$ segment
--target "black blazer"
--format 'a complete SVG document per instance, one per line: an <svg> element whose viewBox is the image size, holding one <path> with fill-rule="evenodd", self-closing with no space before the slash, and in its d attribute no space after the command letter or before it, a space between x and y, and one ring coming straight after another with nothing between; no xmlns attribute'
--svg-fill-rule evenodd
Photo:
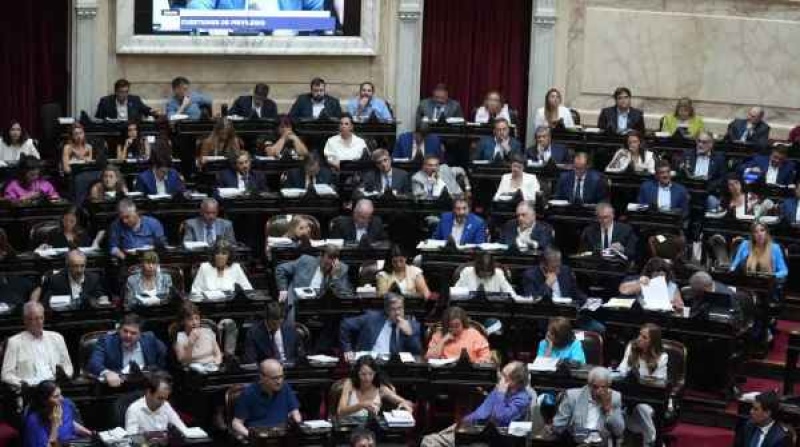
<svg viewBox="0 0 800 447"><path fill-rule="evenodd" d="M309 93L298 96L291 108L289 114L294 119L306 119L313 118L313 111L312 98L310 93ZM336 118L340 117L342 113L340 103L338 99L327 95L324 98L324 110L320 113L332 118Z"/></svg>
<svg viewBox="0 0 800 447"><path fill-rule="evenodd" d="M355 224L351 216L343 216L334 220L329 237L330 239L343 239L347 242L356 242L356 231ZM381 218L377 216L373 216L369 224L366 235L373 242L386 240L387 238Z"/></svg>
<svg viewBox="0 0 800 447"><path fill-rule="evenodd" d="M288 171L287 174L286 180L283 186L285 188L292 188L305 189L307 188L306 181L306 176L304 168L295 168ZM316 176L316 184L328 184L335 188L334 176L331 170L324 166L320 166L320 169Z"/></svg>
<svg viewBox="0 0 800 447"><path fill-rule="evenodd" d="M618 242L625 248L624 252L630 261L636 260L637 237L632 228L627 224L615 220L610 243ZM584 228L581 237L581 251L601 252L602 248L602 237L599 223L594 223Z"/></svg>
<svg viewBox="0 0 800 447"><path fill-rule="evenodd" d="M398 168L392 168L391 188L399 194L411 194L411 185L410 178L407 172ZM364 173L361 180L361 187L366 191L383 191L383 180L382 173L375 168Z"/></svg>
<svg viewBox="0 0 800 447"><path fill-rule="evenodd" d="M95 305L98 298L107 294L103 286L99 274L87 271L84 275L84 283L79 297L73 297L73 301L77 301L79 306L89 305L91 306ZM45 281L43 289L43 303L49 306L51 296L66 295L72 295L72 293L66 268Z"/></svg>
<svg viewBox="0 0 800 447"><path fill-rule="evenodd" d="M775 422L767 433L762 442L760 447L788 447L792 445L791 441L791 437L787 429L779 423ZM750 447L757 430L761 430L757 426L749 421L738 429L737 428L734 443L734 447Z"/></svg>
<svg viewBox="0 0 800 447"><path fill-rule="evenodd" d="M262 192L267 191L267 187L265 175L263 172L255 171L249 171L249 177L246 183L246 189L258 192ZM219 172L217 180L219 188L234 188L238 187L238 179L237 174L232 168Z"/></svg>
<svg viewBox="0 0 800 447"><path fill-rule="evenodd" d="M539 249L542 250L553 245L553 228L548 224L541 221L536 221L531 234L531 238L538 243ZM503 244L511 245L516 241L518 234L518 226L516 218L504 223L501 236L501 240Z"/></svg>
<svg viewBox="0 0 800 447"><path fill-rule="evenodd" d="M258 116L252 108L253 95L244 95L238 97L234 102L228 112L229 115L236 115L248 118L252 118L259 119ZM278 118L278 112L276 103L270 99L266 99L259 110L261 114L260 119L276 119Z"/></svg>
<svg viewBox="0 0 800 447"><path fill-rule="evenodd" d="M140 97L135 95L129 95L127 100L128 120L138 120L145 116L149 116L153 115L152 109L143 103ZM116 95L109 95L101 98L98 103L95 118L102 119L108 118L117 119Z"/></svg>
<svg viewBox="0 0 800 447"><path fill-rule="evenodd" d="M712 152L709 158L708 177L707 185L709 192L719 194L723 191L725 182L727 177L727 165L724 155L717 152ZM689 176L694 174L697 157L697 149L690 149L684 155L683 162L683 166Z"/></svg>
<svg viewBox="0 0 800 447"><path fill-rule="evenodd" d="M263 321L257 321L251 326L246 335L245 344L245 362L259 364L266 359L278 359L279 355L275 348L274 337L267 329ZM287 362L294 362L300 357L304 357L305 355L302 344L297 338L296 329L294 323L286 320L280 328L284 354Z"/></svg>
<svg viewBox="0 0 800 447"><path fill-rule="evenodd" d="M523 289L525 296L552 298L552 289L546 284L545 275L540 266L534 266L525 270L523 274ZM574 273L569 266L561 265L558 274L556 275L561 294L561 296L571 298L578 303L583 303L585 300L585 296L578 287Z"/></svg>
<svg viewBox="0 0 800 447"><path fill-rule="evenodd" d="M597 127L611 134L618 134L617 121L618 115L616 106L603 108L598 118ZM629 110L628 116L627 129L637 131L644 135L645 129L643 114L641 110L631 107Z"/></svg>
<svg viewBox="0 0 800 447"><path fill-rule="evenodd" d="M48 240L49 245L55 248L70 248L70 244L67 240L66 237L62 231L59 231L51 236ZM92 239L85 230L79 237L76 243L76 247L89 247L92 243Z"/></svg>
<svg viewBox="0 0 800 447"><path fill-rule="evenodd" d="M758 149L762 150L767 148L769 144L769 140L770 126L763 121L760 121L747 136L746 142L754 144ZM745 132L747 125L747 120L740 118L738 119L734 119L729 125L726 134L725 139L729 141L740 141L741 135Z"/></svg>

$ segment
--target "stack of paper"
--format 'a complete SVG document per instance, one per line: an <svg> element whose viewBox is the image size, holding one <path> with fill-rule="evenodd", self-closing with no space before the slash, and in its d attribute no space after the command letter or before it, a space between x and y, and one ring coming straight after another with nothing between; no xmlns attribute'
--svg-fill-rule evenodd
<svg viewBox="0 0 800 447"><path fill-rule="evenodd" d="M203 292L203 296L208 300L221 300L226 298L226 296L225 292L217 290L212 290L214 291L205 291Z"/></svg>
<svg viewBox="0 0 800 447"><path fill-rule="evenodd" d="M634 303L635 299L618 298L612 298L602 306L604 307L611 308L630 309Z"/></svg>
<svg viewBox="0 0 800 447"><path fill-rule="evenodd" d="M659 275L658 277L650 279L649 283L641 286L642 302L642 306L645 310L656 311L670 312L673 310L665 277Z"/></svg>
<svg viewBox="0 0 800 447"><path fill-rule="evenodd" d="M553 199L548 201L548 204L552 206L566 206L570 205L568 200L563 200Z"/></svg>
<svg viewBox="0 0 800 447"><path fill-rule="evenodd" d="M203 374L208 373L215 372L219 370L219 366L213 363L190 363L189 368L199 373Z"/></svg>
<svg viewBox="0 0 800 447"><path fill-rule="evenodd" d="M444 366L455 363L458 360L454 358L450 358L452 359L428 359L428 364L433 367L439 367Z"/></svg>
<svg viewBox="0 0 800 447"><path fill-rule="evenodd" d="M464 287L450 287L450 300L464 300L469 298L469 289Z"/></svg>
<svg viewBox="0 0 800 447"><path fill-rule="evenodd" d="M126 431L121 427L117 427L112 430L104 431L99 433L100 438L105 445L110 445L124 441L128 435Z"/></svg>
<svg viewBox="0 0 800 447"><path fill-rule="evenodd" d="M315 190L318 195L329 196L333 196L337 195L336 191L329 185L327 184L314 184Z"/></svg>
<svg viewBox="0 0 800 447"><path fill-rule="evenodd" d="M306 192L306 190L302 188L283 188L280 192L284 197L291 198L297 198L303 196Z"/></svg>
<svg viewBox="0 0 800 447"><path fill-rule="evenodd" d="M399 355L400 359L402 363L414 363L415 359L413 355L409 352L400 352Z"/></svg>
<svg viewBox="0 0 800 447"><path fill-rule="evenodd" d="M208 434L200 427L187 427L182 433L183 437L190 439L199 439L208 438Z"/></svg>
<svg viewBox="0 0 800 447"><path fill-rule="evenodd" d="M314 240L310 241L311 246L315 248L323 247L329 245L335 246L341 248L344 244L344 239L324 239L322 240Z"/></svg>
<svg viewBox="0 0 800 447"><path fill-rule="evenodd" d="M36 248L35 253L41 257L55 257L65 253L69 250L66 248L42 248L37 250Z"/></svg>
<svg viewBox="0 0 800 447"><path fill-rule="evenodd" d="M164 193L162 194L149 194L147 195L148 199L153 200L161 200L170 199L172 196L169 194Z"/></svg>
<svg viewBox="0 0 800 447"><path fill-rule="evenodd" d="M435 250L443 248L447 242L442 240L427 239L429 240L421 241L417 246L417 250Z"/></svg>
<svg viewBox="0 0 800 447"><path fill-rule="evenodd" d="M226 159L225 156L204 156L203 159L204 162L220 161L224 161Z"/></svg>
<svg viewBox="0 0 800 447"><path fill-rule="evenodd" d="M245 191L238 188L218 188L218 193L221 198L234 198L242 195Z"/></svg>
<svg viewBox="0 0 800 447"><path fill-rule="evenodd" d="M290 238L286 237L274 237L270 236L268 239L268 246L273 247L285 246L292 245L294 241Z"/></svg>
<svg viewBox="0 0 800 447"><path fill-rule="evenodd" d="M508 245L499 243L481 243L479 246L480 249L486 251L504 251L508 249Z"/></svg>
<svg viewBox="0 0 800 447"><path fill-rule="evenodd" d="M205 241L184 241L183 243L185 248L188 250L194 250L208 248L209 244Z"/></svg>
<svg viewBox="0 0 800 447"><path fill-rule="evenodd" d="M329 421L325 420L307 420L303 422L303 425L312 430L317 429L331 429L332 425Z"/></svg>
<svg viewBox="0 0 800 447"><path fill-rule="evenodd" d="M307 356L307 359L312 362L329 364L330 363L336 363L340 360L336 357L335 357L319 354L321 355L311 355Z"/></svg>
<svg viewBox="0 0 800 447"><path fill-rule="evenodd" d="M554 304L567 305L572 304L572 298L566 297L552 297L552 301Z"/></svg>
<svg viewBox="0 0 800 447"><path fill-rule="evenodd" d="M136 297L140 304L141 304L145 306L152 306L157 305L161 303L161 301L158 297L145 294L141 294Z"/></svg>
<svg viewBox="0 0 800 447"><path fill-rule="evenodd" d="M556 372L559 360L560 359L553 357L549 357L539 356L535 358L533 363L528 364L528 371L549 372Z"/></svg>
<svg viewBox="0 0 800 447"><path fill-rule="evenodd" d="M50 307L54 309L63 309L69 307L71 303L71 296L67 295L55 295L50 297Z"/></svg>
<svg viewBox="0 0 800 447"><path fill-rule="evenodd" d="M383 412L384 417L389 427L415 427L415 421L412 413L406 410L394 410L390 412Z"/></svg>
<svg viewBox="0 0 800 447"><path fill-rule="evenodd" d="M533 423L529 421L511 421L508 427L508 433L513 436L518 437L524 437L531 433L532 429Z"/></svg>
<svg viewBox="0 0 800 447"><path fill-rule="evenodd" d="M356 293L357 297L363 299L369 298L373 298L377 297L377 291L375 287L368 284L357 288Z"/></svg>

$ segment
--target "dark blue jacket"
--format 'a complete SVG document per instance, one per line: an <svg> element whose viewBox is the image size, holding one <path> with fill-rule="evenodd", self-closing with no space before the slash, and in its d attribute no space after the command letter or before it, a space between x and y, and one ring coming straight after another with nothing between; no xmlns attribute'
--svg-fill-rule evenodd
<svg viewBox="0 0 800 447"><path fill-rule="evenodd" d="M106 335L97 342L90 358L87 368L90 373L96 376L105 370L110 370L116 372L121 372L125 365L122 364L123 359L122 344L119 332L114 332ZM143 332L140 337L139 341L147 368L152 369L166 369L166 346L151 332Z"/></svg>
<svg viewBox="0 0 800 447"><path fill-rule="evenodd" d="M562 145L558 144L551 143L550 148L551 155L550 158L551 161L557 164L564 164L569 162L569 152L567 148ZM536 144L526 149L525 155L526 159L534 161L538 161L538 158L536 150L537 149Z"/></svg>
<svg viewBox="0 0 800 447"><path fill-rule="evenodd" d="M148 169L138 174L136 181L136 190L148 195L157 193L155 175L152 169ZM185 187L179 173L173 168L170 169L165 180L166 192L169 194L181 193L185 191Z"/></svg>
<svg viewBox="0 0 800 447"><path fill-rule="evenodd" d="M602 175L593 169L588 169L585 174L583 188L583 203L592 204L598 203L606 199L607 195L606 190L606 183ZM556 186L555 199L563 200L567 200L573 203L574 199L576 175L574 171L560 173Z"/></svg>
<svg viewBox="0 0 800 447"><path fill-rule="evenodd" d="M246 189L251 191L262 192L267 190L265 175L261 172L251 170L246 184ZM217 177L218 187L223 188L238 188L238 179L236 171L232 169L227 169L219 172Z"/></svg>
<svg viewBox="0 0 800 447"><path fill-rule="evenodd" d="M278 359L279 355L275 348L276 348L273 335L267 329L263 321L257 321L251 326L246 335L245 344L245 352L244 361L247 363L255 363L259 364L266 359ZM303 350L299 343L297 336L296 328L293 322L285 320L280 329L284 352L287 362L293 362L297 360L298 353Z"/></svg>
<svg viewBox="0 0 800 447"><path fill-rule="evenodd" d="M712 152L710 156L708 171L708 179L707 184L709 193L716 194L720 194L724 189L727 176L727 166L725 156L717 152ZM697 149L692 149L685 153L683 159L683 166L690 175L694 174L697 158Z"/></svg>
<svg viewBox="0 0 800 447"><path fill-rule="evenodd" d="M386 321L384 311L370 310L361 315L343 319L340 326L340 341L343 352L371 351ZM408 336L399 331L398 348L399 352L409 352L418 356L422 353L420 324L411 316L408 320L412 329L412 334Z"/></svg>
<svg viewBox="0 0 800 447"><path fill-rule="evenodd" d="M768 147L769 141L770 126L761 120L753 129L746 139L746 142L751 143L759 149L764 149ZM727 130L725 139L731 141L740 141L741 136L745 131L747 127L747 120L742 118L732 120Z"/></svg>
<svg viewBox="0 0 800 447"><path fill-rule="evenodd" d="M304 168L295 168L288 171L286 180L282 187L287 188L291 188L306 189L306 176ZM333 173L330 169L324 166L320 166L320 169L316 176L315 180L317 184L327 184L331 186L335 189L336 185L335 185Z"/></svg>
<svg viewBox="0 0 800 447"><path fill-rule="evenodd" d="M798 223L795 219L798 205L798 198L786 198L781 204L781 213L783 217L787 222L791 224Z"/></svg>
<svg viewBox="0 0 800 447"><path fill-rule="evenodd" d="M298 96L289 113L292 119L308 119L313 118L313 106L310 92L309 93ZM341 116L342 112L339 100L336 98L326 95L324 98L324 108L322 114L323 114L330 118L337 118Z"/></svg>
<svg viewBox="0 0 800 447"><path fill-rule="evenodd" d="M552 298L552 289L546 284L545 275L540 266L534 266L525 270L523 274L523 290L525 296ZM574 274L570 268L562 264L556 276L562 297L572 298L576 302L581 302L585 301L585 297L578 287Z"/></svg>
<svg viewBox="0 0 800 447"><path fill-rule="evenodd" d="M778 174L775 182L780 185L787 185L794 184L796 175L796 166L794 161L790 160L785 160L778 169ZM750 158L743 163L740 170L742 173L748 168L758 167L761 171L760 178L764 179L768 170L770 162L770 155L757 155Z"/></svg>
<svg viewBox="0 0 800 447"><path fill-rule="evenodd" d="M670 208L673 210L679 209L684 216L688 216L690 208L690 199L688 191L684 186L672 181L670 189ZM658 195L659 183L654 180L646 180L640 187L638 197L638 203L655 207L658 201Z"/></svg>
<svg viewBox="0 0 800 447"><path fill-rule="evenodd" d="M152 109L143 103L140 97L135 95L128 95L127 102L127 108L128 120L140 120L142 117L152 115ZM114 120L118 118L117 112L116 95L109 95L101 98L98 103L95 118L102 119L110 118Z"/></svg>
<svg viewBox="0 0 800 447"><path fill-rule="evenodd" d="M478 144L476 159L479 160L492 160L496 144L495 138L490 136L486 136L481 138ZM523 149L521 143L516 138L510 137L510 146L511 150L508 155L517 154L523 155ZM509 159L506 155L505 159Z"/></svg>
<svg viewBox="0 0 800 447"><path fill-rule="evenodd" d="M531 233L531 239L537 242L540 250L542 250L552 245L553 245L553 228L545 222L537 221L534 226ZM504 244L511 245L516 241L518 234L518 227L517 220L513 219L504 224L501 237L501 242Z"/></svg>
<svg viewBox="0 0 800 447"><path fill-rule="evenodd" d="M477 215L471 213L467 216L464 230L460 241L455 242L459 244L478 244L486 242L486 227L484 221ZM454 215L451 211L443 214L437 227L431 239L442 240L447 240L451 234L454 222Z"/></svg>
<svg viewBox="0 0 800 447"><path fill-rule="evenodd" d="M412 152L414 137L414 132L406 132L398 136L391 156L395 159L410 158ZM435 155L441 158L441 140L436 134L428 134L424 140L424 155Z"/></svg>
<svg viewBox="0 0 800 447"><path fill-rule="evenodd" d="M252 109L253 95L245 95L237 98L229 110L228 114L241 116L247 118L252 118L259 119L257 113ZM260 119L278 119L278 113L276 103L270 99L266 99L263 103L260 109L261 113Z"/></svg>

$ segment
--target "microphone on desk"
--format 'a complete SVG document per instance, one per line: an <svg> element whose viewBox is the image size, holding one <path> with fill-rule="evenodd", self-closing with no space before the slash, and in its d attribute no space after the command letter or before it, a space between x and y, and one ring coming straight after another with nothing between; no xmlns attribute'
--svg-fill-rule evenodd
<svg viewBox="0 0 800 447"><path fill-rule="evenodd" d="M486 301L487 297L485 288L484 284L479 284L477 288L475 293L475 297L476 299Z"/></svg>
<svg viewBox="0 0 800 447"><path fill-rule="evenodd" d="M359 241L358 245L360 249L371 249L372 247L372 242L368 234L364 234Z"/></svg>
<svg viewBox="0 0 800 447"><path fill-rule="evenodd" d="M458 249L456 242L452 235L450 235L447 240L446 245L445 243L444 250L447 251L452 252L456 252Z"/></svg>

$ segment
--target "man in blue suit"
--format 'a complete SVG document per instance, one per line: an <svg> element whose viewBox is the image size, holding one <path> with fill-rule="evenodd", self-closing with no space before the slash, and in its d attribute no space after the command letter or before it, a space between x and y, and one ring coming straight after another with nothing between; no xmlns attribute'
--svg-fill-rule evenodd
<svg viewBox="0 0 800 447"><path fill-rule="evenodd" d="M757 155L749 159L743 164L742 171L743 177L750 173L755 174L767 184L770 185L787 186L795 182L796 172L796 166L794 162L787 159L788 155L786 149L781 147L775 147L769 155Z"/></svg>
<svg viewBox="0 0 800 447"><path fill-rule="evenodd" d="M735 119L729 124L725 138L727 141L738 142L753 144L759 151L768 148L769 140L770 126L763 121L764 115L764 110L760 107L752 107L748 112L746 118L739 118Z"/></svg>
<svg viewBox="0 0 800 447"><path fill-rule="evenodd" d="M218 175L218 188L237 188L241 190L256 192L263 192L267 190L266 180L264 174L260 172L252 171L251 167L252 165L250 153L244 150L236 152L231 168L221 171Z"/></svg>
<svg viewBox="0 0 800 447"><path fill-rule="evenodd" d="M136 190L148 195L161 194L167 194L171 195L183 193L185 191L185 187L180 175L175 169L171 167L171 159L169 154L162 153L154 156L151 163L151 168L138 174L136 181Z"/></svg>
<svg viewBox="0 0 800 447"><path fill-rule="evenodd" d="M609 134L624 135L635 129L641 134L645 134L645 124L642 110L631 107L631 91L626 87L618 87L614 92L615 106L603 108L598 118L597 127Z"/></svg>
<svg viewBox="0 0 800 447"><path fill-rule="evenodd" d="M522 145L518 140L510 135L510 126L508 120L500 118L494 121L493 137L484 137L479 141L477 151L477 160L495 161L504 161L508 160L512 154L522 154Z"/></svg>
<svg viewBox="0 0 800 447"><path fill-rule="evenodd" d="M584 204L596 204L606 199L606 183L602 175L588 166L588 155L582 152L575 155L574 160L574 169L560 174L556 187L555 199L566 200L573 204L581 205Z"/></svg>
<svg viewBox="0 0 800 447"><path fill-rule="evenodd" d="M466 199L460 198L453 201L453 211L445 213L441 217L439 223L431 238L437 240L447 240L452 236L455 241L458 245L471 244L480 244L486 242L486 227L484 221L478 216L470 212L469 204Z"/></svg>
<svg viewBox="0 0 800 447"><path fill-rule="evenodd" d="M552 143L551 132L550 128L546 126L540 126L535 132L536 145L526 149L525 155L526 159L538 165L544 165L551 163L558 165L569 163L569 152L564 146Z"/></svg>
<svg viewBox="0 0 800 447"><path fill-rule="evenodd" d="M780 399L774 391L770 391L757 394L750 410L750 419L737 429L733 447L787 447L793 444L791 435L785 427L775 420L780 408Z"/></svg>
<svg viewBox="0 0 800 447"><path fill-rule="evenodd" d="M151 332L141 332L142 320L135 314L127 314L122 319L118 331L107 334L97 342L91 355L87 368L91 374L105 380L110 387L119 387L123 380L120 374L127 374L132 363L136 363L140 369L166 369L166 346Z"/></svg>
<svg viewBox="0 0 800 447"><path fill-rule="evenodd" d="M325 81L320 78L314 78L311 82L310 86L311 92L298 96L289 113L290 117L295 120L300 119L317 119L321 117L326 118L338 118L342 115L341 104L337 98L327 95Z"/></svg>
<svg viewBox="0 0 800 447"><path fill-rule="evenodd" d="M638 197L638 203L642 205L648 205L654 210L664 211L679 210L684 217L689 216L689 194L687 189L682 185L672 182L671 177L671 167L668 161L663 160L658 163L654 180L647 180L640 187Z"/></svg>
<svg viewBox="0 0 800 447"><path fill-rule="evenodd" d="M441 159L442 157L442 144L440 138L436 135L428 131L427 125L420 125L415 132L406 132L399 135L395 143L392 153L393 159L410 159L423 158L429 155L435 155Z"/></svg>
<svg viewBox="0 0 800 447"><path fill-rule="evenodd" d="M546 249L539 265L526 269L523 275L523 288L525 296L549 298L571 298L579 304L585 301L585 294L578 288L575 276L571 269L567 266L562 264L562 256L560 251L555 249Z"/></svg>
<svg viewBox="0 0 800 447"><path fill-rule="evenodd" d="M379 354L394 354L402 352L408 352L415 355L422 355L420 325L414 317L405 317L404 312L404 299L402 295L391 293L387 293L384 298L384 311L368 311L359 316L347 318L342 321L340 327L340 339L341 347L348 361L352 360L356 351L370 351Z"/></svg>
<svg viewBox="0 0 800 447"><path fill-rule="evenodd" d="M294 322L287 320L284 308L281 304L275 301L268 301L266 305L263 320L258 321L251 326L246 335L244 362L259 364L267 359L274 359L282 363L293 363L299 358L305 356L302 344L298 338Z"/></svg>
<svg viewBox="0 0 800 447"><path fill-rule="evenodd" d="M798 214L798 205L800 202L800 183L799 181L795 188L795 197L785 199L781 204L781 213L784 220L790 224L796 224L800 223L800 214Z"/></svg>

